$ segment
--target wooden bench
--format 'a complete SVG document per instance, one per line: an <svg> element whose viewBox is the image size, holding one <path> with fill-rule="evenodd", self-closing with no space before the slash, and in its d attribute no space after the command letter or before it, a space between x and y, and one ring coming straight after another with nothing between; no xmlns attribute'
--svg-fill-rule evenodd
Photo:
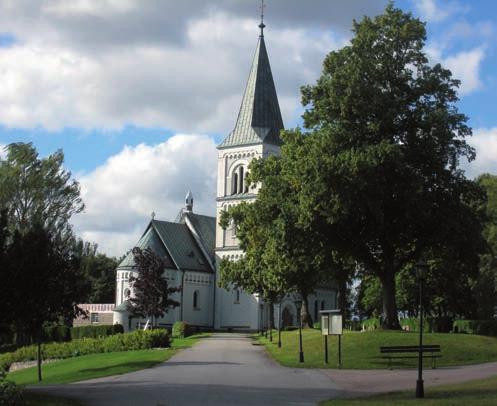
<svg viewBox="0 0 497 406"><path fill-rule="evenodd" d="M392 369L392 359L409 359L407 358L416 359L419 357L419 346L416 345L412 346L380 346L380 354L386 354L381 358L387 358L389 361L389 368ZM441 357L441 350L440 345L423 345L422 350L423 358L431 358L432 362L432 368L435 369L436 367L436 359ZM408 355L413 353L416 353L416 355ZM397 354L404 354L402 355L395 355ZM427 353L427 355L423 354Z"/></svg>

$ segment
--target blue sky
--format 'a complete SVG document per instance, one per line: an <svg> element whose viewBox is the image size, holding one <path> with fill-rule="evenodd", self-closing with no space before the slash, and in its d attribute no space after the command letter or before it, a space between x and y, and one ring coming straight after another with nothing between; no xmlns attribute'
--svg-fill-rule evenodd
<svg viewBox="0 0 497 406"><path fill-rule="evenodd" d="M230 0L166 2L55 0L37 3L20 0L14 3L0 3L0 73L3 77L0 92L0 145L16 142L33 142L43 157L61 147L66 157L65 165L81 183L86 212L74 220L77 231L83 238L98 242L104 252L118 256L134 243L151 211L165 219L174 218L188 189L193 189L196 211L213 214L215 209L216 145L234 124L257 38L258 1L235 2ZM449 67L462 82L459 109L469 116L476 135L472 142L479 154L478 161L467 167L469 177L485 171L497 173L497 19L497 2L489 0L401 0L394 4L427 21L428 38L426 50L431 60ZM266 39L285 124L290 128L300 122L299 86L313 81L318 77L322 60L326 53L348 43L352 18L380 13L386 2L382 0L351 0L347 2L280 0L268 0L266 11Z"/></svg>

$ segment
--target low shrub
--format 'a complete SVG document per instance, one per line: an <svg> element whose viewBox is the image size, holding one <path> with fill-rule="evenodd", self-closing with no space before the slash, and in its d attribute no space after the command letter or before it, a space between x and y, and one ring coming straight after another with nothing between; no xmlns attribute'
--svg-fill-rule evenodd
<svg viewBox="0 0 497 406"><path fill-rule="evenodd" d="M319 330L321 330L321 322L319 321L317 321L313 323L313 328Z"/></svg>
<svg viewBox="0 0 497 406"><path fill-rule="evenodd" d="M170 345L169 333L164 329L157 329L155 330L137 330L133 332L124 334L120 333L111 336L100 338L86 338L78 339L68 342L42 344L42 355L43 359L62 359L76 356L107 352L115 352L155 348L159 347L164 348ZM34 360L37 358L37 347L33 345L20 348L13 352L0 355L0 370L7 371L10 366L13 362L20 362Z"/></svg>
<svg viewBox="0 0 497 406"><path fill-rule="evenodd" d="M362 326L362 322L358 320L346 320L344 324L344 328L349 330L352 331L360 331Z"/></svg>
<svg viewBox="0 0 497 406"><path fill-rule="evenodd" d="M497 338L497 320L493 319L488 320L454 320L452 331L456 333L462 333L483 335L496 336Z"/></svg>
<svg viewBox="0 0 497 406"><path fill-rule="evenodd" d="M0 371L0 406L20 406L25 404L24 399L23 401L22 391L15 383L5 380L5 374Z"/></svg>
<svg viewBox="0 0 497 406"><path fill-rule="evenodd" d="M178 321L173 324L172 333L173 338L184 338L189 336L193 334L193 329L191 325L184 321Z"/></svg>
<svg viewBox="0 0 497 406"><path fill-rule="evenodd" d="M361 330L366 331L373 331L377 329L381 328L381 322L379 318L372 318L364 320L361 323Z"/></svg>
<svg viewBox="0 0 497 406"><path fill-rule="evenodd" d="M71 340L70 327L63 325L53 325L51 326L45 326L43 329L42 338L42 342L65 342Z"/></svg>
<svg viewBox="0 0 497 406"><path fill-rule="evenodd" d="M74 327L70 329L70 336L73 340L75 339L88 338L98 338L105 337L125 332L124 331L123 326L119 324L115 324L111 325L89 325Z"/></svg>
<svg viewBox="0 0 497 406"><path fill-rule="evenodd" d="M399 321L401 326L403 330L413 332L419 332L419 319L417 318L401 318ZM423 324L423 332L430 332L431 330L431 324L429 320L425 320Z"/></svg>

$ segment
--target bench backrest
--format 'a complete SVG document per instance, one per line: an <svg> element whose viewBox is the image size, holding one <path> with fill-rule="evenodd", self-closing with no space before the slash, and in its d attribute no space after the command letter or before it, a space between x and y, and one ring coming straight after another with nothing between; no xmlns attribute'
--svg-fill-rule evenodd
<svg viewBox="0 0 497 406"><path fill-rule="evenodd" d="M419 346L413 345L415 346L381 346L380 348L380 352L383 353L402 353L415 352L419 352ZM423 345L422 348L422 352L441 352L441 350L440 345Z"/></svg>

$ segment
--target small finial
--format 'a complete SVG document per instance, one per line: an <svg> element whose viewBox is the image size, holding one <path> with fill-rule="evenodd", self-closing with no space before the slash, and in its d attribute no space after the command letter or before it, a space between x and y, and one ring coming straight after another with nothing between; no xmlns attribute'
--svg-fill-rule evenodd
<svg viewBox="0 0 497 406"><path fill-rule="evenodd" d="M193 209L193 196L191 190L189 190L185 198L185 210L191 212Z"/></svg>
<svg viewBox="0 0 497 406"><path fill-rule="evenodd" d="M264 35L263 31L265 27L264 20L264 10L266 6L264 2L264 0L261 0L261 7L260 5L261 13L261 24L260 22L259 27L261 31L261 32L260 36L263 37Z"/></svg>
<svg viewBox="0 0 497 406"><path fill-rule="evenodd" d="M154 220L155 218L156 213L153 211L152 211L151 215L151 219Z"/></svg>

